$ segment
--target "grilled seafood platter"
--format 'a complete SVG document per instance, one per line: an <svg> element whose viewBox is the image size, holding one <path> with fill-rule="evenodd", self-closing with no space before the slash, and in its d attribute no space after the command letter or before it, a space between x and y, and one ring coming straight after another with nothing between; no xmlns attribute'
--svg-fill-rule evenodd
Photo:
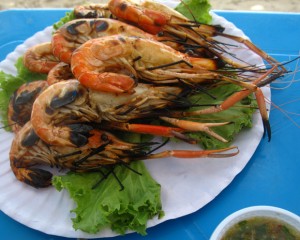
<svg viewBox="0 0 300 240"><path fill-rule="evenodd" d="M15 91L8 106L8 122L13 132L1 131L1 154L3 167L1 188L4 193L0 199L1 209L10 216L30 227L49 233L69 237L104 237L118 235L108 228L95 233L73 230L71 219L65 220L74 204L66 192L58 192L51 186L53 177L70 171L78 174L100 172L104 175L99 182L104 185L107 175L115 175L115 166L130 169L130 163L144 162L151 175L161 186L161 201L165 217L148 219L147 227L194 212L212 200L244 167L254 152L263 134L270 140L271 131L265 99L271 97L267 85L287 73L283 66L253 43L236 27L224 19L212 13L213 24L201 24L184 16L166 5L149 1L139 4L126 0L111 0L105 5L78 6L74 10L76 18L55 29L49 27L33 36L21 45L0 64L1 70L16 75L9 67L22 55L25 67L30 71L45 74L46 78L24 84ZM255 102L251 119L252 127L244 129L231 141L218 130L233 124L231 118L199 120L199 116L209 116L234 108L248 97ZM49 212L59 212L54 222L53 215L37 209L33 203L18 198L9 203L18 209L18 214L7 205L6 198L20 191L27 198L33 196L40 202L44 202ZM200 93L211 99L217 98L209 90L219 88L226 88L230 85L237 88L232 93L216 103L201 102L196 96ZM119 132L151 136L151 140L136 142L121 139ZM200 133L224 145L212 148L204 147L201 138L194 137ZM116 178L122 191L126 187ZM34 222L27 222L34 215ZM103 174L103 169L108 170L108 174ZM166 139L173 139L166 144Z"/></svg>

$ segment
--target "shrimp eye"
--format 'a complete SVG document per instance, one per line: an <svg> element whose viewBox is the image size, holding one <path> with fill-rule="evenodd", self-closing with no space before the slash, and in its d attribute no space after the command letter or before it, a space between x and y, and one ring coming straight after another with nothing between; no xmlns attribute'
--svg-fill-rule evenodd
<svg viewBox="0 0 300 240"><path fill-rule="evenodd" d="M128 7L126 3L123 3L119 5L119 9L122 11L125 11L127 8Z"/></svg>
<svg viewBox="0 0 300 240"><path fill-rule="evenodd" d="M162 31L161 31L157 33L157 36L160 37L164 36L164 32Z"/></svg>
<svg viewBox="0 0 300 240"><path fill-rule="evenodd" d="M109 139L107 134L103 133L101 136L101 140L106 142L107 140L108 142L108 138Z"/></svg>
<svg viewBox="0 0 300 240"><path fill-rule="evenodd" d="M186 51L186 54L190 55L188 56L193 56L194 55L194 51L190 49Z"/></svg>

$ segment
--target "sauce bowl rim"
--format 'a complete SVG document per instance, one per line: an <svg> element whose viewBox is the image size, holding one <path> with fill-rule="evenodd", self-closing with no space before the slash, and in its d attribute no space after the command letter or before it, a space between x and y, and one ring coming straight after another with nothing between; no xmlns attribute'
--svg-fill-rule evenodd
<svg viewBox="0 0 300 240"><path fill-rule="evenodd" d="M290 225L296 229L296 230L300 231L300 217L297 215L289 211L282 208L271 206L265 206L253 206L244 208L232 213L222 220L211 235L210 240L220 240L224 234L230 227L239 222L253 217L269 217L277 219L282 221Z"/></svg>

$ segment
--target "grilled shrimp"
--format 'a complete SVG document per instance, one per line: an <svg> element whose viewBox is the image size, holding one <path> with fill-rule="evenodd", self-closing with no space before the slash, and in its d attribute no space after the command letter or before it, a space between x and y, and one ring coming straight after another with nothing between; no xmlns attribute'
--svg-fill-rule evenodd
<svg viewBox="0 0 300 240"><path fill-rule="evenodd" d="M48 86L47 82L43 80L38 80L40 81L35 81L23 84L17 89L11 97L9 102L8 109L8 123L11 127L12 131L15 132L19 131L24 124L30 120L33 102L41 92L43 92Z"/></svg>
<svg viewBox="0 0 300 240"><path fill-rule="evenodd" d="M70 63L72 52L82 44L88 40L96 38L100 38L104 36L115 35L120 34L118 35L135 36L145 38L155 38L151 35L138 28L119 21L118 20L103 18L97 18L95 19L79 19L73 20L65 24L60 28L53 34L51 42L52 42L53 54L63 62Z"/></svg>
<svg viewBox="0 0 300 240"><path fill-rule="evenodd" d="M75 7L74 8L74 12L75 18L79 19L84 18L113 18L112 14L109 9L107 4L89 4L85 5L79 5Z"/></svg>
<svg viewBox="0 0 300 240"><path fill-rule="evenodd" d="M40 139L34 132L30 122L28 122L18 133L14 139L10 151L10 164L13 172L18 180L36 188L41 188L51 186L51 180L53 175L50 171L39 168L44 165L61 169L67 169L76 172L100 171L105 166L113 166L119 164L128 164L133 161L151 159L170 157L183 158L224 157L231 157L238 154L238 149L233 147L216 150L200 150L196 151L178 150L172 150L151 154L149 150L154 143L145 143L135 144L122 141L107 131L96 129L88 125L77 125L83 136L87 139L86 144L80 147L60 146L51 146ZM234 148L236 151L232 151Z"/></svg>
<svg viewBox="0 0 300 240"><path fill-rule="evenodd" d="M102 166L112 164L116 164L122 162L126 163L130 161L130 152L139 156L143 156L145 145L134 144L123 142L107 132L96 130L87 125L77 125L81 132L82 136L86 137L87 141L85 145L80 147L56 146L51 146L40 139L35 133L30 122L28 122L17 134L12 143L10 153L10 164L13 172L18 180L37 188L48 187L51 183L52 173L39 167L43 165L60 168L61 169L68 169L72 171L80 172L95 171L101 169Z"/></svg>
<svg viewBox="0 0 300 240"><path fill-rule="evenodd" d="M48 85L51 85L60 81L75 79L75 78L72 72L69 64L62 62L60 62L54 67L50 70L47 76L47 81Z"/></svg>
<svg viewBox="0 0 300 240"><path fill-rule="evenodd" d="M31 71L33 72L44 73L48 73L55 65L59 63L59 60L53 55L51 43L48 42L44 43L38 44L28 49L25 53L23 58L23 62L26 67Z"/></svg>
<svg viewBox="0 0 300 240"><path fill-rule="evenodd" d="M159 84L176 84L182 81L192 83L201 83L206 81L221 80L231 82L249 89L254 90L256 87L250 83L239 81L236 77L227 76L223 73L221 74L216 71L222 64L217 59L197 58L193 58L159 42L150 39L120 36L108 36L102 38L92 39L83 44L74 51L71 60L71 68L74 75L83 85L99 91L114 92L116 93L129 92L134 88L137 79L147 80L152 83Z"/></svg>
<svg viewBox="0 0 300 240"><path fill-rule="evenodd" d="M56 83L48 87L34 102L31 117L32 126L37 135L42 139L49 144L72 146L80 146L86 144L85 139L82 139L80 133L76 133L76 129L72 129L72 124L76 123L91 122L96 122L100 123L103 120L114 122L126 122L132 119L147 117L155 113L155 109L162 109L175 103L177 98L180 98L183 88L172 86L165 86L159 87L146 84L139 84L135 89L135 93L131 94L126 93L122 94L107 93L95 91L84 87L76 80L69 80Z"/></svg>
<svg viewBox="0 0 300 240"><path fill-rule="evenodd" d="M257 47L247 39L224 33L224 28L217 26L203 24L196 21L191 21L178 12L160 3L147 0L140 4L129 0L109 0L108 5L110 10L117 18L138 26L147 32L164 36L172 41L183 42L187 44L191 43L191 48L196 42L196 44L220 59L229 64L236 67L243 68L248 67L252 68L254 66L249 66L236 59L228 52L227 52L225 47L227 44L221 40L214 37L218 36L229 39L244 46L263 58L272 66L276 66L281 68L281 65L274 59L266 53ZM231 58L228 57L229 54Z"/></svg>
<svg viewBox="0 0 300 240"><path fill-rule="evenodd" d="M228 141L213 131L210 127L217 127L229 124L229 122L209 123L204 123L181 120L182 117L203 114L200 112L185 112L184 110L192 106L187 102L183 102L187 95L191 93L191 89L175 86L155 86L147 84L139 84L135 88L135 92L131 94L127 93L117 94L94 91L81 85L77 80L70 80L56 83L48 87L34 102L31 117L32 126L36 134L44 141L52 145L62 145L75 147L79 147L86 144L86 138L82 136L80 130L73 124L88 123L100 124L103 128L108 130L115 129L159 136L170 137L174 137L190 143L196 143L197 141L188 137L185 133L202 131L223 142ZM144 124L130 123L130 120L145 119L145 118L160 119L175 126L171 127Z"/></svg>

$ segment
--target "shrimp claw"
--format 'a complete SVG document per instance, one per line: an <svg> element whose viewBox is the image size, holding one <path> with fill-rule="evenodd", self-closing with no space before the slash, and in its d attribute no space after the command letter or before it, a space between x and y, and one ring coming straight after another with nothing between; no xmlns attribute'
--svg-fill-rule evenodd
<svg viewBox="0 0 300 240"><path fill-rule="evenodd" d="M219 158L232 157L238 154L240 150L235 146L231 146L233 147L223 148L225 149L207 150L198 151L188 150L169 150L154 154L149 155L148 154L147 159L171 157L180 158L202 158L206 157L215 158ZM225 153L224 152L233 150L233 149L237 150L235 152Z"/></svg>
<svg viewBox="0 0 300 240"><path fill-rule="evenodd" d="M231 122L215 123L201 123L184 120L181 120L174 118L165 117L161 117L159 118L178 127L187 131L194 131L192 132L199 131L204 132L218 140L227 143L225 142L229 142L226 139L214 132L210 127L212 127L223 126L228 124Z"/></svg>

